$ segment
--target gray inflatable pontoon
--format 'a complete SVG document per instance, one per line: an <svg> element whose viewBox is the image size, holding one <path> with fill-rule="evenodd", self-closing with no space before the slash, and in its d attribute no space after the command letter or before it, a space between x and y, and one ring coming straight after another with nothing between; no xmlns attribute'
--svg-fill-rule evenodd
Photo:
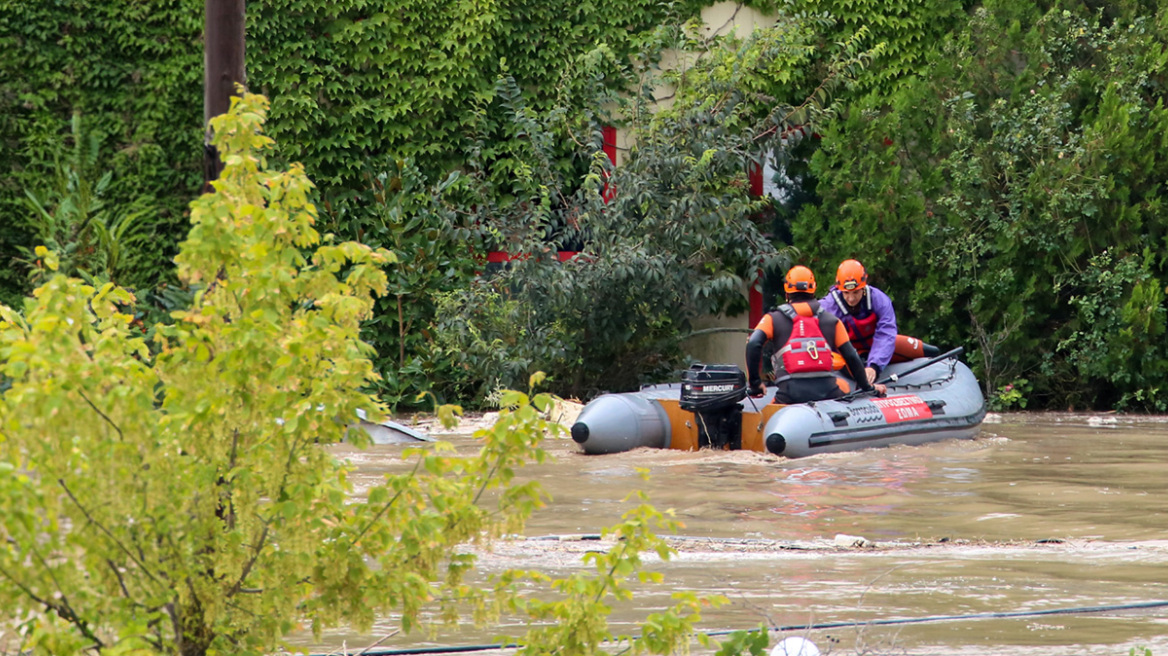
<svg viewBox="0 0 1168 656"><path fill-rule="evenodd" d="M773 387L761 399L741 398L741 390L734 390L736 399L713 411L685 403L682 394L703 389L694 381L646 387L639 392L603 395L588 403L571 429L572 438L589 454L617 453L641 447L695 450L704 447L761 451L792 458L817 454L903 444L913 445L945 439L970 438L978 434L987 408L978 382L968 367L957 359L959 349L941 356L889 365L881 374L889 388L885 397L858 395L851 398L783 406L771 403ZM728 394L730 387L721 380L706 384L706 389Z"/></svg>

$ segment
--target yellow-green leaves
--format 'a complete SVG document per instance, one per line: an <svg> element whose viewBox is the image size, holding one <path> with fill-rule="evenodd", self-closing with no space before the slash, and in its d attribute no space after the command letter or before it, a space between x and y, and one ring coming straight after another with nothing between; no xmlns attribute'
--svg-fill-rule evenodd
<svg viewBox="0 0 1168 656"><path fill-rule="evenodd" d="M55 252L48 250L44 245L38 245L35 249L36 256L42 260L45 267L52 271L56 271L59 266L59 257Z"/></svg>
<svg viewBox="0 0 1168 656"><path fill-rule="evenodd" d="M623 516L622 522L606 530L602 537L610 545L606 551L591 551L583 557L593 571L577 573L563 579L553 580L543 574L534 572L511 572L500 578L499 584L506 587L523 578L550 585L561 598L553 602L527 598L514 600L515 608L537 626L519 640L522 654L533 656L552 652L566 656L584 656L631 651L635 653L669 654L686 651L703 607L725 603L721 597L701 598L690 593L674 594L674 605L664 611L648 615L642 625L641 636L615 636L608 627L607 618L612 611L612 603L631 599L634 592L631 583L653 584L662 581L661 573L644 571L643 553L653 553L662 561L668 560L673 552L656 530L673 531L679 526L669 515L658 511L646 503L641 492L632 497L641 503ZM604 650L606 642L611 651Z"/></svg>
<svg viewBox="0 0 1168 656"><path fill-rule="evenodd" d="M39 618L29 646L55 653L76 652L75 644L120 644L172 653L181 640L187 652L267 653L275 647L317 585L324 544L352 514L345 471L323 447L342 438L358 407L376 408L378 403L361 392L374 375L358 336L360 321L369 315L373 294L384 293L389 253L357 244L337 244L322 253L300 252L318 245L314 207L306 200L311 184L298 166L286 171L267 171L264 152L272 143L263 133L266 100L247 94L213 124L226 165L215 191L192 203L192 230L177 259L181 279L203 286L190 310L176 314L177 324L158 330L156 357L132 321L134 296L110 283L96 288L58 274L48 279L18 313L4 307L0 343L0 370L12 386L0 396L0 460L10 474L0 477L0 510L9 544L0 554L0 604L18 617L32 611ZM369 575L362 561L344 568L351 579ZM43 248L37 253L52 270L55 256Z"/></svg>

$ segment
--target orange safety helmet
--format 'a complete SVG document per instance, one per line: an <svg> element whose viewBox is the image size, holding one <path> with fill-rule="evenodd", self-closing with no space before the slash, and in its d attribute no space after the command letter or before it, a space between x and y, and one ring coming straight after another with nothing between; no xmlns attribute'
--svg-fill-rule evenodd
<svg viewBox="0 0 1168 656"><path fill-rule="evenodd" d="M850 291L861 289L867 286L868 276L864 267L859 261L853 259L849 259L842 262L837 269L836 282L838 289Z"/></svg>
<svg viewBox="0 0 1168 656"><path fill-rule="evenodd" d="M784 291L788 294L801 292L804 293L814 293L816 289L816 283L813 273L809 268L799 265L791 268L787 273L784 282Z"/></svg>

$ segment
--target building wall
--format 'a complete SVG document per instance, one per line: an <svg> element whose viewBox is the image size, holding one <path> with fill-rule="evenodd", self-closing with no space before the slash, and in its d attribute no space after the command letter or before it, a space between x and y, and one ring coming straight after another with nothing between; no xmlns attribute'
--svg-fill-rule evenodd
<svg viewBox="0 0 1168 656"><path fill-rule="evenodd" d="M734 332L717 332L694 337L682 344L686 353L698 361L707 364L736 364L745 371L745 348L748 337L745 315L732 316L714 315L695 320L694 331L712 328L734 329Z"/></svg>
<svg viewBox="0 0 1168 656"><path fill-rule="evenodd" d="M744 36L759 28L772 27L778 20L774 17L765 15L752 8L746 7L738 3L726 1L702 9L701 17L705 25L705 36L724 36L734 33ZM618 166L622 165L635 139L627 128L619 128L617 132L616 142L617 156L614 163ZM667 108L673 103L674 89L669 85L664 85L654 90L654 96L659 107ZM677 53L666 52L661 63L662 68L673 68L688 66L682 57Z"/></svg>
<svg viewBox="0 0 1168 656"><path fill-rule="evenodd" d="M689 339L683 345L687 354L702 363L735 364L745 369L745 346L750 330L761 316L761 295L744 288L742 294L752 305L751 311L732 316L719 315L700 318L694 325L695 331L714 328L736 329L732 331L710 333ZM774 26L776 19L735 2L720 2L702 10L701 16L705 25L705 36L724 36L733 33L744 36L756 29ZM616 129L615 150L615 166L623 165L636 138L625 128ZM666 108L673 102L674 88L664 85L654 91L659 107ZM663 67L687 65L677 53L667 54L662 63Z"/></svg>
<svg viewBox="0 0 1168 656"><path fill-rule="evenodd" d="M703 9L701 15L707 30L707 36L715 35L724 36L736 31L739 36L744 36L759 28L765 28L775 26L776 18L772 16L768 17L753 9L734 2L718 2Z"/></svg>

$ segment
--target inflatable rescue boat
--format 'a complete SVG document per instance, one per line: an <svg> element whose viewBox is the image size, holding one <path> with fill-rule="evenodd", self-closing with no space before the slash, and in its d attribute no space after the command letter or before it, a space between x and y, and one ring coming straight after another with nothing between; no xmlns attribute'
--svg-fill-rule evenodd
<svg viewBox="0 0 1168 656"><path fill-rule="evenodd" d="M585 406L571 430L572 438L589 454L618 453L641 447L695 450L702 448L762 451L791 458L901 444L913 445L946 439L975 437L987 411L979 383L966 365L958 360L960 348L941 355L889 365L881 374L888 391L883 398L861 392L840 399L788 405L773 404L774 387L761 398L748 398L745 374L735 365L695 365L685 372L682 383L648 386L638 392L601 395Z"/></svg>

